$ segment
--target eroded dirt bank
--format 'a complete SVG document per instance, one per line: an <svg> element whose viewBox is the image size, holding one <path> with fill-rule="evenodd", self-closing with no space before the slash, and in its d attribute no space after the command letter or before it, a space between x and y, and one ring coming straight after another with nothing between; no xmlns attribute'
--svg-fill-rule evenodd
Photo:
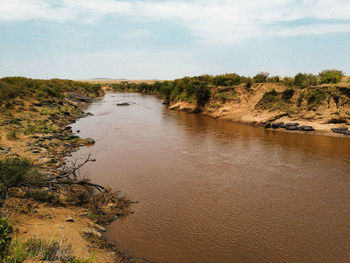
<svg viewBox="0 0 350 263"><path fill-rule="evenodd" d="M266 123L274 124L279 123L297 123L301 126L311 126L316 131L310 131L307 133L335 136L345 136L342 134L332 132L331 128L350 127L350 88L339 85L325 85L315 88L309 88L302 90L292 90L282 84L277 84L267 83L265 84L256 84L248 88L242 85L231 88L212 90L213 93L204 107L198 107L196 103L192 103L188 101L179 101L170 103L169 109L171 109L204 114L214 118L240 123L264 127ZM286 129L278 128L278 130L287 131ZM268 128L273 129L271 126L267 125ZM294 132L303 132L301 131L291 131Z"/></svg>

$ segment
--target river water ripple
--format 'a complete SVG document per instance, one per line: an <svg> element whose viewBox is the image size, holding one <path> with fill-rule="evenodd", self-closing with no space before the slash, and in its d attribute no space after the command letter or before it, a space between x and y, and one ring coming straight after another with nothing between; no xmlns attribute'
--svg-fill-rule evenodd
<svg viewBox="0 0 350 263"><path fill-rule="evenodd" d="M98 160L84 167L81 173L90 177L93 181L125 192L133 200L138 200L139 204L133 205L134 214L115 221L108 227L107 238L135 255L159 262L186 263L236 262L243 263L313 263L346 263L350 261L350 139L272 131L216 120L203 116L168 110L157 97L138 94L107 94L104 98L90 105L87 110L95 115L85 118L72 125L73 131L80 130L80 137L92 137L97 141L94 146L81 148L71 158L85 158L89 153ZM115 106L121 102L134 102L129 106Z"/></svg>

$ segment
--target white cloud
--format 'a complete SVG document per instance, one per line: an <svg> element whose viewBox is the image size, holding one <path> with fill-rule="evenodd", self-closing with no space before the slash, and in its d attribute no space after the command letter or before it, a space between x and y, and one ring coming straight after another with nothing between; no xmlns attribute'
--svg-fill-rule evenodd
<svg viewBox="0 0 350 263"><path fill-rule="evenodd" d="M142 29L138 30L130 31L120 33L119 36L122 39L142 39L150 37L153 34L150 31Z"/></svg>
<svg viewBox="0 0 350 263"><path fill-rule="evenodd" d="M59 1L47 0L0 0L0 21L33 20L50 20L62 22L73 21L80 21L84 23L91 23L106 15L113 15L127 17L139 22L162 21L168 21L179 24L193 33L199 40L208 43L229 43L245 40L254 37L276 35L280 36L325 34L335 32L345 33L350 31L350 0L302 0L298 1L288 0L196 0L189 1L161 0L128 1L106 0L63 0ZM308 20L316 20L315 24L300 23L296 26L288 26L285 22Z"/></svg>
<svg viewBox="0 0 350 263"><path fill-rule="evenodd" d="M26 76L34 78L56 78L87 79L97 77L139 79L172 79L177 78L191 74L199 75L203 73L203 69L202 64L198 58L198 52L186 50L164 50L164 51L144 49L124 49L120 50L111 50L85 54L73 55L68 55L56 54L39 58L32 54L28 54L19 58L15 57L5 60L0 60L0 75L5 76Z"/></svg>

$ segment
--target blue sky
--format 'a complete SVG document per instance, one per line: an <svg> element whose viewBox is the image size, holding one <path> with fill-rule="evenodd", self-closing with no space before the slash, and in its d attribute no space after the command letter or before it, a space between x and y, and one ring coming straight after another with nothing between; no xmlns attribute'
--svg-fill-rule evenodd
<svg viewBox="0 0 350 263"><path fill-rule="evenodd" d="M246 75L253 75L260 71L266 71L280 76L293 75L299 72L309 72L316 73L326 68L340 69L350 76L350 0L247 0L243 1L231 0L137 0L133 1L101 0L0 0L0 77L9 76L24 76L36 78L54 78L87 79L92 78L171 79L186 76L234 72Z"/></svg>

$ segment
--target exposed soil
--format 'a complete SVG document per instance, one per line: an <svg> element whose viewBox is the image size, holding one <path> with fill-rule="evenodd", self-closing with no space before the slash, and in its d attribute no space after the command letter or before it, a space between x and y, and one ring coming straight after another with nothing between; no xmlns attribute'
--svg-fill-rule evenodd
<svg viewBox="0 0 350 263"><path fill-rule="evenodd" d="M129 213L127 197L118 197L118 193L112 192L95 195L90 187L78 186L67 186L61 193L57 195L54 203L46 202L40 202L26 198L26 188L18 188L10 189L9 196L3 203L3 209L8 218L15 222L15 238L22 240L35 237L45 240L49 240L53 238L58 241L72 246L73 255L83 259L94 258L94 262L146 262L146 261L134 258L127 253L106 242L102 235L105 230L103 226L97 224L107 223L114 219L116 215L121 216ZM88 104L79 97L70 96L70 98L60 99L55 99L51 101L38 101L28 98L19 99L9 108L2 108L0 114L0 158L13 156L25 157L37 167L41 172L50 176L55 176L64 163L64 158L79 147L95 143L92 139L88 138L83 139L76 135L73 135L71 130L67 125L79 118L89 116L81 110ZM80 199L87 197L94 201L80 206Z"/></svg>
<svg viewBox="0 0 350 263"><path fill-rule="evenodd" d="M296 121L300 125L306 125L311 126L316 130L309 133L332 136L345 136L342 134L333 133L330 129L340 127L350 127L350 97L343 95L338 98L332 94L326 94L326 97L317 105L308 105L307 95L310 90L295 90L293 95L288 101L276 100L269 104L263 101L263 95L274 89L277 94L281 94L288 88L284 85L270 84L257 84L248 89L242 85L230 90L225 91L225 100L221 99L214 94L204 108L200 109L202 114L215 118L239 123L265 127L263 126L267 122L275 123L280 122L288 123ZM169 109L180 110L190 112L198 112L197 104L183 101L179 101L170 104ZM304 93L302 100L300 102L301 93ZM347 86L342 88L346 90L350 90ZM280 131L287 131L287 130L279 128ZM289 132L303 132L301 131L288 131ZM216 94L223 93L221 91Z"/></svg>

